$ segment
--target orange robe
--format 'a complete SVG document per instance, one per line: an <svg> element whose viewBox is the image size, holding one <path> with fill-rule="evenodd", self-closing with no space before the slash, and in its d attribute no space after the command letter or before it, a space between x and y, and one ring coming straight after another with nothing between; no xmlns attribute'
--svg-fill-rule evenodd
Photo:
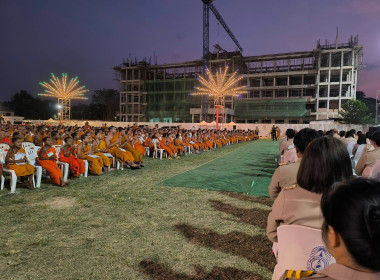
<svg viewBox="0 0 380 280"><path fill-rule="evenodd" d="M163 138L161 138L160 143L160 148L165 150L171 157L174 157L174 152L172 148L173 147L167 146L165 144L165 139Z"/></svg>
<svg viewBox="0 0 380 280"><path fill-rule="evenodd" d="M27 163L23 164L9 163L7 166L7 168L15 171L17 177L18 176L27 176L32 175L34 174L35 168L31 165ZM23 154L25 159L25 150L22 148L20 148L16 154L20 154L17 156L22 156ZM12 158L13 160L15 159L15 155L14 154Z"/></svg>
<svg viewBox="0 0 380 280"><path fill-rule="evenodd" d="M70 173L74 175L74 176L78 176L81 174L85 173L85 166L84 161L71 154L69 157L66 157L62 149L60 149L59 161L68 163L69 165ZM71 147L67 149L70 150L74 149L74 147Z"/></svg>
<svg viewBox="0 0 380 280"><path fill-rule="evenodd" d="M133 157L133 162L142 162L143 160L142 154L136 149L133 148L131 144L127 143L122 147L126 150L126 151L131 153Z"/></svg>
<svg viewBox="0 0 380 280"><path fill-rule="evenodd" d="M121 150L116 145L106 150L113 155L115 157L121 162L126 162L128 161L132 163L133 161L134 163L134 158L132 154L129 152L125 151L125 152ZM111 144L115 143L118 139L119 135L117 132L115 135L110 141Z"/></svg>
<svg viewBox="0 0 380 280"><path fill-rule="evenodd" d="M204 138L205 146L207 146L207 149L212 149L213 147L213 142L211 141L206 137Z"/></svg>
<svg viewBox="0 0 380 280"><path fill-rule="evenodd" d="M57 185L60 185L60 178L62 178L62 172L58 166L56 162L56 160L41 160L38 156L37 161L47 172L52 182ZM45 157L49 157L53 155L57 156L56 155L56 150L52 147L51 147L41 156ZM39 155L42 150L43 149L39 149Z"/></svg>
<svg viewBox="0 0 380 280"><path fill-rule="evenodd" d="M100 152L100 150L106 150L106 144L104 140L100 140L98 146L97 144L94 148L94 154L102 158L103 162L103 165L107 167L110 167L112 162L112 158L107 157L104 153Z"/></svg>
<svg viewBox="0 0 380 280"><path fill-rule="evenodd" d="M59 146L63 145L63 141L60 139L56 139L56 140L53 145L61 145Z"/></svg>
<svg viewBox="0 0 380 280"><path fill-rule="evenodd" d="M134 149L138 150L143 156L145 153L145 149L143 145L142 146L140 142L137 143L133 145Z"/></svg>
<svg viewBox="0 0 380 280"><path fill-rule="evenodd" d="M90 155L81 155L80 158L84 160L87 160L89 164L89 171L91 174L100 175L101 175L102 171L102 167L104 166L102 158L98 156L99 157L93 157ZM91 150L91 149L90 145L86 144L88 145L83 144L82 148L82 152L85 153Z"/></svg>

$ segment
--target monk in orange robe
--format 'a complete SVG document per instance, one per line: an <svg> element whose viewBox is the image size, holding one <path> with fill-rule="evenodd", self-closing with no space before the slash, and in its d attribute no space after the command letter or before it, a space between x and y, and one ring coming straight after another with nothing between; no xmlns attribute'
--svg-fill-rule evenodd
<svg viewBox="0 0 380 280"><path fill-rule="evenodd" d="M60 169L57 164L57 158L56 151L53 146L52 148L52 142L53 144L52 138L48 137L44 137L46 138L43 138L43 142L44 146L40 149L38 153L39 155L37 159L37 161L47 172L50 177L50 180L55 184L60 186L64 186L68 184L67 182L64 182L61 170Z"/></svg>
<svg viewBox="0 0 380 280"><path fill-rule="evenodd" d="M81 174L85 173L85 164L83 160L79 159L76 155L76 150L73 146L73 139L70 137L66 137L65 140L65 144L60 150L59 160L62 162L65 162L69 164L70 174L71 172L72 176L77 177Z"/></svg>
<svg viewBox="0 0 380 280"><path fill-rule="evenodd" d="M139 165L138 165L133 162L134 160L133 156L131 153L123 151L119 148L120 142L120 134L116 132L116 127L112 126L109 129L109 133L107 137L106 138L106 143L107 151L117 158L121 163L126 164L132 168L135 169L135 168L139 168Z"/></svg>
<svg viewBox="0 0 380 280"><path fill-rule="evenodd" d="M60 137L59 133L57 131L53 131L51 134L51 136L53 140L53 145L59 145L59 146L63 145L63 142L61 138Z"/></svg>
<svg viewBox="0 0 380 280"><path fill-rule="evenodd" d="M128 152L132 154L133 158L133 162L141 166L142 167L144 167L143 163L142 165L143 159L142 154L137 150L133 148L127 135L125 135L125 131L124 130L120 131L121 141L121 142L120 146Z"/></svg>
<svg viewBox="0 0 380 280"><path fill-rule="evenodd" d="M106 172L111 165L113 158L114 157L108 157L106 154L108 153L106 148L106 144L104 140L102 140L103 138L103 132L100 130L96 130L94 136L95 134L95 138L92 143L94 154L95 155L99 156L102 158L104 167L108 167L105 170Z"/></svg>
<svg viewBox="0 0 380 280"><path fill-rule="evenodd" d="M160 148L167 152L168 156L168 158L174 158L175 156L175 154L172 148L173 147L170 147L171 144L169 140L166 139L167 134L164 134L163 137L159 135L160 136L156 138L159 140L160 144Z"/></svg>
<svg viewBox="0 0 380 280"><path fill-rule="evenodd" d="M97 175L101 175L102 171L102 168L104 165L101 157L94 155L93 151L90 145L89 144L90 140L90 136L87 134L83 134L81 137L81 143L78 147L77 153L79 158L85 160L87 160L89 164L89 172L92 174Z"/></svg>
<svg viewBox="0 0 380 280"><path fill-rule="evenodd" d="M28 176L29 186L30 189L34 189L33 181L33 177L35 169L32 165L28 164L24 149L22 147L22 139L18 138L12 138L12 147L9 149L5 158L5 163L8 169L14 170L16 174L16 176Z"/></svg>

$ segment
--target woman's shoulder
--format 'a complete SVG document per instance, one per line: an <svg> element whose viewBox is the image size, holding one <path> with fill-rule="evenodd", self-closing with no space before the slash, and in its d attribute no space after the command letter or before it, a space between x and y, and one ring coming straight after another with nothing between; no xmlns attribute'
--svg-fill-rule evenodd
<svg viewBox="0 0 380 280"><path fill-rule="evenodd" d="M286 187L284 187L283 190L285 198L285 199L289 199L302 197L309 198L318 198L318 199L323 195L321 194L315 193L307 190L303 188L297 184Z"/></svg>

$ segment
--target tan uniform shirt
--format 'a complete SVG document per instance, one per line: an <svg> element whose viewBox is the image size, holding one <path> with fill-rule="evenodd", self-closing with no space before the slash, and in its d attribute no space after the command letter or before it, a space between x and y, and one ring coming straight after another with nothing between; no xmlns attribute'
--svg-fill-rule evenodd
<svg viewBox="0 0 380 280"><path fill-rule="evenodd" d="M279 150L280 154L283 154L285 150L287 150L290 145L293 145L293 139L288 139L286 138L282 140L281 141L279 145Z"/></svg>
<svg viewBox="0 0 380 280"><path fill-rule="evenodd" d="M320 208L320 204L322 195L308 191L296 185L292 186L286 187L280 192L273 205L272 210L268 217L267 226L267 237L273 242L277 242L277 229L280 225L285 224L289 225L292 224L305 226L319 229L322 227L323 219L322 213Z"/></svg>
<svg viewBox="0 0 380 280"><path fill-rule="evenodd" d="M347 147L350 142L355 142L356 144L357 140L355 138L351 137L345 138L343 137L340 139Z"/></svg>
<svg viewBox="0 0 380 280"><path fill-rule="evenodd" d="M293 163L289 163L285 165L279 166L274 173L270 184L268 188L270 197L274 199L277 198L277 197L280 192L284 187L291 186L297 183L296 179L301 160L301 158L298 158L297 162Z"/></svg>
<svg viewBox="0 0 380 280"><path fill-rule="evenodd" d="M303 279L313 279L334 280L380 280L380 273L370 273L358 271L345 266L340 264L332 264L328 266L328 267L321 271L308 277L300 277ZM298 279L296 278L286 278L286 271L283 276L279 279Z"/></svg>
<svg viewBox="0 0 380 280"><path fill-rule="evenodd" d="M371 167L375 164L377 159L380 159L380 148L375 148L377 149L369 150L365 150L363 151L359 160L355 168L355 173L360 176L365 168L369 166L370 167Z"/></svg>

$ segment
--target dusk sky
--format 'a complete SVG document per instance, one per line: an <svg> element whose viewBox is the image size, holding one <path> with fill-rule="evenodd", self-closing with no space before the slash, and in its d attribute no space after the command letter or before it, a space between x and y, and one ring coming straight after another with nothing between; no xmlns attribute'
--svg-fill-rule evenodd
<svg viewBox="0 0 380 280"><path fill-rule="evenodd" d="M0 32L2 40L0 46L0 101L6 101L15 93L21 90L26 90L34 95L43 90L37 82L50 80L50 73L60 74L65 71L70 76L78 76L81 82L91 91L103 88L119 88L112 68L130 55L138 60L151 57L156 53L159 64L200 59L202 55L202 0L115 0L111 1L89 0L0 0ZM316 47L317 40L335 42L336 27L339 27L339 43L346 43L351 35L359 35L359 42L364 48L364 68L359 74L358 90L364 91L368 97L373 97L380 88L380 0L218 0L213 2L244 49L243 55L247 56L300 51L309 51ZM237 48L211 12L210 17L210 50L217 43L230 52Z"/></svg>

